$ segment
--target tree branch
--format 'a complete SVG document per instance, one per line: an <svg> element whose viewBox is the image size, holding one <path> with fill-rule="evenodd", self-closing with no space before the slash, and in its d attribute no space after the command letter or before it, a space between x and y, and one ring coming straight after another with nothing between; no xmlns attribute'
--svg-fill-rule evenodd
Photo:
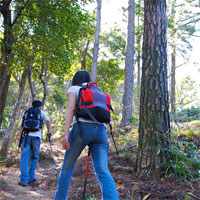
<svg viewBox="0 0 200 200"><path fill-rule="evenodd" d="M9 90L8 89L8 93L16 102L17 98L17 97L13 95L11 91Z"/></svg>
<svg viewBox="0 0 200 200"><path fill-rule="evenodd" d="M16 23L18 19L21 14L21 13L26 6L29 2L29 0L27 0L22 7L21 7L16 15L16 17L14 19L12 25L11 23L11 28L15 23L16 25Z"/></svg>
<svg viewBox="0 0 200 200"><path fill-rule="evenodd" d="M31 92L32 98L32 100L34 100L36 96L35 91L32 80L32 67L28 66L28 80Z"/></svg>
<svg viewBox="0 0 200 200"><path fill-rule="evenodd" d="M40 75L40 79L43 85L44 89L44 94L42 102L43 106L45 104L48 91L47 84L47 69L45 69L44 64L44 62L42 68ZM44 75L44 79L43 77ZM43 59L44 61L44 58Z"/></svg>
<svg viewBox="0 0 200 200"><path fill-rule="evenodd" d="M3 0L2 3L2 4L0 8L0 12L3 13L5 9L9 6L12 1L13 0Z"/></svg>

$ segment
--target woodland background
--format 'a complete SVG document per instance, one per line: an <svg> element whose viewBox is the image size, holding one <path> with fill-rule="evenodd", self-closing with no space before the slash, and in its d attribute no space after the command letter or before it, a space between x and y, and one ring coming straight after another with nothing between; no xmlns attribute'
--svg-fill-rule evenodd
<svg viewBox="0 0 200 200"><path fill-rule="evenodd" d="M0 88L0 126L1 130L0 141L2 171L12 154L16 151L18 143L16 137L19 122L24 112L31 104L32 100L39 99L44 102L44 109L51 119L52 125L51 131L55 141L59 139L59 135L63 132L65 112L67 105L65 93L70 84L71 79L77 70L88 70L91 74L92 78L104 92L111 94L113 110L112 121L116 142L122 158L132 162L131 167L135 173L135 177L158 178L165 178L174 177L180 181L188 183L194 190L198 188L200 173L200 128L199 85L189 76L184 77L180 83L176 85L176 70L191 61L189 55L192 50L191 39L199 38L200 0L194 0L179 1L173 0L166 1L158 0L152 1L130 0L126 2L129 7L122 7L121 11L124 16L124 21L127 25L127 31L116 25L105 31L101 31L101 8L104 1L100 0L95 1L89 0L70 1L54 0L43 1L39 0L0 0L1 25L0 34L1 39ZM185 195L182 199L195 198L191 195ZM89 8L89 4L96 4L95 10ZM122 162L119 169L126 169ZM193 193L195 197L200 198L199 194ZM115 150L111 142L111 152ZM197 70L200 63L196 63ZM44 138L47 131L44 130Z"/></svg>

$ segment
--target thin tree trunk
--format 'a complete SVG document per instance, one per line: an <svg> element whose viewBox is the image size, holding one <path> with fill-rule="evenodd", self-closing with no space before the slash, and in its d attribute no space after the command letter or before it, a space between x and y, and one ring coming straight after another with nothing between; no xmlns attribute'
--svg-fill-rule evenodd
<svg viewBox="0 0 200 200"><path fill-rule="evenodd" d="M171 85L170 96L171 112L171 119L173 122L176 118L176 113L175 98L176 98L175 96L175 92L176 78L175 80L176 64L175 60L176 58L176 52L175 47L174 47L171 57Z"/></svg>
<svg viewBox="0 0 200 200"><path fill-rule="evenodd" d="M139 33L137 37L137 50L138 48L137 57L137 72L138 70L137 85L137 110L139 114L140 102L140 87L141 83L140 85L141 81L141 42L142 34ZM137 20L138 22L138 27L140 27L140 16L139 15ZM138 2L139 6L141 4L141 0L139 0Z"/></svg>
<svg viewBox="0 0 200 200"><path fill-rule="evenodd" d="M99 35L100 31L101 15L101 8L102 0L97 0L97 11L96 22L97 20L96 27L95 38L94 43L93 56L92 65L91 74L91 78L93 82L96 82L97 70L98 53L99 49Z"/></svg>
<svg viewBox="0 0 200 200"><path fill-rule="evenodd" d="M139 139L136 166L137 175L154 176L158 175L165 161L165 153L164 148L169 146L168 139L170 135L169 103L168 94L167 71L167 50L166 31L167 27L166 18L166 0L158 0L154 1L144 0L144 27L143 50L142 80L141 85L140 117L139 128Z"/></svg>
<svg viewBox="0 0 200 200"><path fill-rule="evenodd" d="M29 64L28 71L28 80L30 88L32 99L32 101L35 100L36 96L35 90L32 80L32 68Z"/></svg>
<svg viewBox="0 0 200 200"><path fill-rule="evenodd" d="M176 102L175 98L176 98L175 94L176 78L175 80L176 70L176 47L175 36L176 32L175 25L175 8L176 0L174 0L172 3L171 16L173 25L172 36L171 34L172 40L172 46L171 63L171 74L170 79L171 77L170 86L170 96L171 114L171 120L174 121L176 120L176 109L175 102Z"/></svg>
<svg viewBox="0 0 200 200"><path fill-rule="evenodd" d="M81 65L81 69L84 70L86 70L86 58L89 45L90 41L88 40L85 48L82 55Z"/></svg>
<svg viewBox="0 0 200 200"><path fill-rule="evenodd" d="M17 23L18 19L21 14L22 11L25 7L28 4L29 0L26 0L22 6L20 7L16 6L16 10L14 10L14 14L12 22L11 6L12 0L5 0L1 1L0 11L3 17L3 36L1 49L0 68L0 96L2 101L3 99L3 103L1 100L0 107L0 128L1 126L2 120L6 101L9 87L10 78L10 74L9 69L13 59L12 50L14 41L13 30L13 26Z"/></svg>
<svg viewBox="0 0 200 200"><path fill-rule="evenodd" d="M135 22L134 18L135 16L135 0L129 0L128 13L128 29L127 48L126 52L125 71L124 89L123 100L122 119L120 126L122 127L129 123L132 117L132 113L133 107L132 109L133 101L133 84L134 76L133 78L134 70L134 40L135 32L134 34Z"/></svg>
<svg viewBox="0 0 200 200"><path fill-rule="evenodd" d="M18 118L20 106L21 103L24 95L26 83L27 78L28 74L28 70L26 69L24 69L24 72L23 72L20 84L19 91L18 99L17 100L14 108L13 111L11 119L6 135L5 135L1 150L0 155L6 158L8 153L10 140L12 137L16 121L17 117Z"/></svg>
<svg viewBox="0 0 200 200"><path fill-rule="evenodd" d="M137 85L137 104L136 107L137 105L137 110L139 114L140 102L140 89L141 75L141 57L140 52L138 52L137 59L137 69L138 67L137 71L138 69Z"/></svg>
<svg viewBox="0 0 200 200"><path fill-rule="evenodd" d="M48 93L47 82L47 68L46 70L44 64L45 66L44 62L43 65L40 76L40 79L43 85L44 91L44 93L42 101L42 105L45 105L46 99Z"/></svg>
<svg viewBox="0 0 200 200"><path fill-rule="evenodd" d="M10 79L11 73L10 73L6 75L6 77L4 85L1 96L0 97L0 129L3 121L3 117L4 109L6 105L6 100L8 92L8 86L10 82Z"/></svg>

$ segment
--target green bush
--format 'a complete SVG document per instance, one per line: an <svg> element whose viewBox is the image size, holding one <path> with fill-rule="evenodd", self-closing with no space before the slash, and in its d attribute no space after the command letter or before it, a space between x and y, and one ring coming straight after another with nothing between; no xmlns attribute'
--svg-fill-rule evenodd
<svg viewBox="0 0 200 200"><path fill-rule="evenodd" d="M196 120L200 119L200 108L190 107L192 108L185 109L178 112L177 111L176 117L177 115L177 121L182 122L190 121L195 120Z"/></svg>
<svg viewBox="0 0 200 200"><path fill-rule="evenodd" d="M132 117L130 121L130 123L134 125L138 125L139 123L139 115L132 115Z"/></svg>
<svg viewBox="0 0 200 200"><path fill-rule="evenodd" d="M168 156L167 160L168 160L165 166L166 173L174 173L180 178L183 180L194 179L192 180L199 179L200 177L200 152L197 147L193 142L190 142L182 140L183 141L172 141L168 148L164 149L167 153L166 155Z"/></svg>

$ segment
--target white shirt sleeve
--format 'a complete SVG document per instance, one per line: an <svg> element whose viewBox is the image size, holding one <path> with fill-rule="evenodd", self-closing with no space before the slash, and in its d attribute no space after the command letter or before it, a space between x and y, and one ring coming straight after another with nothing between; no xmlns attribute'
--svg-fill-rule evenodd
<svg viewBox="0 0 200 200"><path fill-rule="evenodd" d="M44 121L47 122L45 121L50 121L50 119L45 112L41 110L41 114Z"/></svg>
<svg viewBox="0 0 200 200"><path fill-rule="evenodd" d="M67 90L66 95L67 95L72 92L73 93L75 93L78 98L79 91L81 87L79 86L72 86Z"/></svg>

